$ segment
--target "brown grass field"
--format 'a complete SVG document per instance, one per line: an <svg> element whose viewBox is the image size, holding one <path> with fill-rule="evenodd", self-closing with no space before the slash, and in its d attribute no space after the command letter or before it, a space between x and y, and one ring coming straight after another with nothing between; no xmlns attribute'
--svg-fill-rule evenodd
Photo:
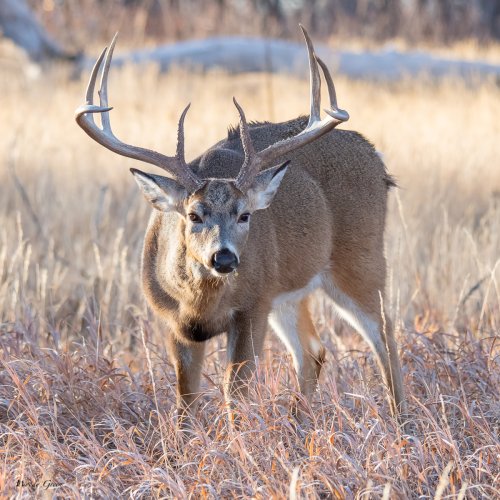
<svg viewBox="0 0 500 500"><path fill-rule="evenodd" d="M205 366L201 402L194 431L184 437L175 428L175 381L160 329L146 307L140 288L139 267L142 239L150 210L127 170L136 163L110 153L90 140L74 123L73 111L82 100L87 76L72 82L61 69L35 80L21 74L17 62L3 63L0 69L0 355L0 490L4 497L113 498L160 498L500 498L500 89L493 81L468 85L452 80L434 83L425 78L387 85L336 78L339 101L352 115L347 127L365 134L382 153L401 187L392 192L387 232L388 308L395 321L414 433L413 440L401 435L385 400L386 391L367 345L350 329L337 322L325 297L317 295L316 320L329 354L310 413L312 427L299 429L289 410L297 386L292 365L281 344L270 334L251 389L251 399L240 404L241 429L229 427L221 387L225 362L224 338L211 342ZM252 120L284 120L308 111L308 83L282 76L171 73L162 77L154 68L112 70L111 79L112 122L119 138L168 153L174 152L176 120L187 101L194 103L187 119L187 154L191 159L223 136L237 118L230 96L236 95Z"/></svg>

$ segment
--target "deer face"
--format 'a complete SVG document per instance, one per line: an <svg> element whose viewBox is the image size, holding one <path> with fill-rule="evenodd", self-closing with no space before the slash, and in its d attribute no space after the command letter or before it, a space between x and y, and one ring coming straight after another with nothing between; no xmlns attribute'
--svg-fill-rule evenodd
<svg viewBox="0 0 500 500"><path fill-rule="evenodd" d="M146 173L132 169L135 178L147 200L157 209L164 212L177 212L184 220L184 238L187 254L212 275L219 276L230 273L237 269L243 249L248 238L252 213L268 207L273 199L285 174L288 162L284 164L264 171L258 174L246 192L242 192L232 180L216 179L206 180L200 189L189 195L186 188L170 178Z"/></svg>

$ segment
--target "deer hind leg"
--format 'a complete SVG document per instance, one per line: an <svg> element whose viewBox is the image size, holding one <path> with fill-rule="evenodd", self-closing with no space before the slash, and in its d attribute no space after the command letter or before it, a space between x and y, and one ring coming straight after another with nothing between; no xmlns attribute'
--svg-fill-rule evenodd
<svg viewBox="0 0 500 500"><path fill-rule="evenodd" d="M321 368L325 357L325 350L315 329L308 306L308 297L295 301L289 301L276 307L269 316L269 322L275 332L285 345L292 357L301 393L310 399L316 387Z"/></svg>
<svg viewBox="0 0 500 500"><path fill-rule="evenodd" d="M406 405L403 387L403 381L398 352L391 321L387 315L383 312L379 290L383 291L384 285L382 279L377 287L375 283L368 283L363 286L363 278L369 277L368 272L364 275L358 271L357 275L351 275L351 280L343 280L341 276L333 276L333 280L326 280L325 292L330 296L340 317L353 327L364 339L373 351L382 374L391 396L389 400L393 414L403 421L406 414Z"/></svg>

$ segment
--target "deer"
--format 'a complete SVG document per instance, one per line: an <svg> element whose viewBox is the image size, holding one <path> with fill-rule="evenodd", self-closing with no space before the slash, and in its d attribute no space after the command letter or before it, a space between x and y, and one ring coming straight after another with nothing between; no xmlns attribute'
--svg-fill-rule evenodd
<svg viewBox="0 0 500 500"><path fill-rule="evenodd" d="M142 286L148 304L165 326L167 347L176 376L177 410L182 422L194 415L200 394L200 380L206 341L224 333L227 338L227 367L224 378L224 396L231 408L238 399L246 398L269 323L291 355L300 392L306 402L314 395L326 353L311 315L311 293L322 288L340 317L364 338L373 352L386 386L392 414L399 418L406 410L402 373L393 327L383 303L386 274L384 236L388 191L396 184L373 145L356 131L335 129L350 118L348 112L338 107L335 86L326 64L317 56L307 31L301 26L309 57L310 113L281 123L249 122L236 99L232 98L239 114L239 125L229 129L227 137L187 164L184 151L184 121L190 104L183 111L178 122L176 155L170 156L122 142L114 135L110 124L107 81L117 35L96 61L87 87L85 103L76 109L76 122L92 139L112 152L162 168L167 175L150 174L134 168L130 169L141 191L153 209L146 231L142 256ZM321 118L321 70L328 90L329 107ZM94 103L95 84L102 65L98 105ZM94 121L95 113L101 115L101 128Z"/></svg>

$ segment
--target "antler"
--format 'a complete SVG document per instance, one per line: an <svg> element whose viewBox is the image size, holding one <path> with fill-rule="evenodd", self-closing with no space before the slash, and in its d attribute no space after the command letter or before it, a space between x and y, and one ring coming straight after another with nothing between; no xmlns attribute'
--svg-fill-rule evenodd
<svg viewBox="0 0 500 500"><path fill-rule="evenodd" d="M257 173L267 166L271 165L281 158L295 150L315 140L328 132L341 123L349 119L349 114L337 106L336 94L333 80L325 64L316 56L312 42L306 30L300 25L305 39L308 51L310 74L310 92L311 98L309 122L304 130L295 136L278 142L259 152L255 152L250 136L249 129L243 110L234 98L233 99L240 116L240 135L245 156L244 162L235 181L236 186L243 191L248 189ZM322 120L320 116L320 99L321 81L318 67L318 63L323 71L329 92L330 108L324 111L329 115Z"/></svg>
<svg viewBox="0 0 500 500"><path fill-rule="evenodd" d="M112 108L108 106L107 87L107 79L117 35L115 35L109 47L104 50L95 64L86 90L86 103L75 110L75 118L79 126L94 140L105 147L118 154L152 164L165 170L174 176L189 192L193 192L200 188L204 183L198 176L194 174L186 163L184 153L184 120L190 105L185 108L179 119L177 137L177 149L175 157L169 157L145 148L125 144L115 137L111 128L109 112ZM100 82L100 88L98 92L100 99L100 106L94 105L93 98L96 79L104 58L104 65ZM98 127L93 118L93 113L101 113L102 121L102 129Z"/></svg>

